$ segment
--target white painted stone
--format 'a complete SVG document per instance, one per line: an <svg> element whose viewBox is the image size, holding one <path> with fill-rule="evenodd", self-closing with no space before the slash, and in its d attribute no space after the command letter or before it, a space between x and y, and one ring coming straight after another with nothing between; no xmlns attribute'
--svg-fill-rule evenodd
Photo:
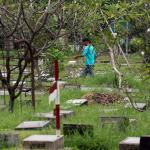
<svg viewBox="0 0 150 150"><path fill-rule="evenodd" d="M47 81L51 81L51 82L56 80L54 79L56 78L50 77L52 78L48 78Z"/></svg>
<svg viewBox="0 0 150 150"><path fill-rule="evenodd" d="M119 150L139 150L140 141L140 137L129 137L119 143Z"/></svg>
<svg viewBox="0 0 150 150"><path fill-rule="evenodd" d="M120 143L129 144L139 144L140 142L140 137L129 137L127 138Z"/></svg>
<svg viewBox="0 0 150 150"><path fill-rule="evenodd" d="M86 104L88 102L87 99L73 99L69 100L65 103L70 104L77 106L79 105Z"/></svg>
<svg viewBox="0 0 150 150"><path fill-rule="evenodd" d="M126 105L125 103L125 108L132 108L134 106L135 108L142 109L142 110L146 108L147 104L146 106L146 103L133 103L133 106L132 105L131 103L127 103Z"/></svg>
<svg viewBox="0 0 150 150"><path fill-rule="evenodd" d="M77 61L69 61L67 65L72 65L73 66L77 64Z"/></svg>

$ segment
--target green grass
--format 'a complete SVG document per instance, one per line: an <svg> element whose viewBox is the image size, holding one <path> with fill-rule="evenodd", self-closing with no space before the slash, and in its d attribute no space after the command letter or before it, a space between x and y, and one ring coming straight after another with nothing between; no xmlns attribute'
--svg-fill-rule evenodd
<svg viewBox="0 0 150 150"><path fill-rule="evenodd" d="M71 109L75 111L75 115L71 117L67 118L63 118L61 121L61 130L63 127L62 123L78 123L89 124L93 125L94 129L94 135L92 138L87 135L83 137L77 134L70 136L65 136L65 147L72 147L76 150L111 150L117 150L119 142L129 136L137 136L146 135L150 133L149 123L150 124L149 117L150 111L149 107L145 112L139 112L133 109L124 108L124 102L112 104L108 106L105 106L97 104L93 104L85 106L79 107L72 107L64 102L70 99L80 98L89 92L78 90L73 90L61 89L61 96L60 96L62 108L67 107L71 107ZM74 84L78 84L90 87L98 87L94 92L107 93L113 93L121 95L126 98L126 94L122 94L116 87L115 76L113 72L110 64L95 64L95 71L103 70L107 73L100 75L96 75L92 78L88 77L84 78L83 77L75 79L69 79L68 83ZM0 111L0 132L14 132L14 128L23 121L30 120L38 120L34 117L34 113L31 106L20 106L19 99L15 102L15 110L13 114L7 111ZM139 89L139 92L131 94L134 101L138 101L145 102L144 97L146 95L148 95L148 84L142 80L137 80L137 78L141 78L140 74L141 74L140 70L141 66L138 64L132 68L132 73L127 67L121 67L121 72L122 70L124 76L123 81L128 83L129 87ZM138 122L134 125L129 125L125 131L121 131L116 127L101 128L100 116L104 115L110 116L112 115L127 116L130 118L135 118ZM36 112L49 112L53 110L54 103L48 104L48 94L45 88L45 94L35 96L42 101L36 105ZM55 134L54 123L48 127L41 130L19 131L20 136L21 140L30 135L37 134ZM136 55L132 56L129 56L130 62L136 62L141 60L141 57ZM3 149L16 150L22 149L21 143L18 147L5 148ZM111 112L106 112L103 110L109 108L117 109L117 111ZM108 87L113 87L111 92L104 89ZM64 70L61 74L62 79L66 74ZM102 60L108 59L108 55L103 58L99 58ZM119 61L123 62L122 57Z"/></svg>

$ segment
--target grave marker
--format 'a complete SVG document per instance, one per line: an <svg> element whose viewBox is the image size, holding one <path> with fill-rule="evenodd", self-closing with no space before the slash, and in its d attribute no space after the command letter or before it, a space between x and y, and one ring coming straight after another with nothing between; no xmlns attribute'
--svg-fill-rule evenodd
<svg viewBox="0 0 150 150"><path fill-rule="evenodd" d="M132 108L133 106L138 109L145 110L147 106L147 104L145 103L133 103L133 105L130 103L126 103L125 106L125 108Z"/></svg>
<svg viewBox="0 0 150 150"><path fill-rule="evenodd" d="M121 130L125 130L125 127L129 125L129 118L124 116L100 116L101 128L102 126L102 128L107 126L110 125L115 125Z"/></svg>
<svg viewBox="0 0 150 150"><path fill-rule="evenodd" d="M49 125L50 122L48 121L25 121L23 122L16 127L15 129L17 130L21 130L34 129L40 129Z"/></svg>
<svg viewBox="0 0 150 150"><path fill-rule="evenodd" d="M139 146L140 144L140 137L129 137L119 143L119 150L140 150Z"/></svg>
<svg viewBox="0 0 150 150"><path fill-rule="evenodd" d="M23 140L23 144L24 150L32 150L30 149L34 150L32 149L36 150L38 149L47 150L56 150L60 149L64 147L64 142L63 135L58 136L56 135L33 135Z"/></svg>
<svg viewBox="0 0 150 150"><path fill-rule="evenodd" d="M65 89L80 89L81 86L79 85L66 84L64 86Z"/></svg>
<svg viewBox="0 0 150 150"><path fill-rule="evenodd" d="M20 140L19 139L19 134L17 133L0 133L0 144L4 144L6 147L17 146L18 145Z"/></svg>
<svg viewBox="0 0 150 150"><path fill-rule="evenodd" d="M92 125L80 124L63 124L63 127L64 135L69 135L73 134L78 133L81 135L83 135L87 134L91 136L93 136L93 126Z"/></svg>
<svg viewBox="0 0 150 150"><path fill-rule="evenodd" d="M88 103L87 99L72 99L70 100L69 100L65 103L72 105L79 106L83 105L88 104Z"/></svg>

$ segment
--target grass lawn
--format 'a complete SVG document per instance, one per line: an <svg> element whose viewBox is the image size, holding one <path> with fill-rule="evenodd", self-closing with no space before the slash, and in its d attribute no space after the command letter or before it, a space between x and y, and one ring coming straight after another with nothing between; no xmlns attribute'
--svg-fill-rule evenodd
<svg viewBox="0 0 150 150"><path fill-rule="evenodd" d="M94 133L93 137L86 135L83 137L78 134L70 136L65 136L65 147L71 147L75 150L117 150L119 142L125 138L129 136L137 136L146 135L150 134L150 130L149 125L150 121L149 117L150 111L149 107L145 112L140 112L133 109L127 108L124 107L124 101L122 100L121 102L112 104L108 106L97 104L92 104L79 107L71 107L70 109L75 111L75 115L71 117L61 119L61 129L63 123L78 123L89 124L93 125L94 129ZM97 63L95 67L95 72L103 70L104 74L95 75L93 78L88 77L84 78L83 77L72 79L68 79L67 82L74 84L79 84L83 86L94 87L98 87L93 91L101 93L116 93L122 95L122 97L126 97L126 94L121 93L117 88L115 80L116 79L110 64ZM34 117L34 113L31 106L22 106L22 111L18 102L20 101L15 101L15 111L13 114L8 112L8 110L0 111L0 132L4 132L13 131L16 126L23 121L30 120L38 120ZM125 83L128 83L129 87L134 88L140 91L132 94L133 100L139 102L145 102L144 97L148 95L149 81L139 80L142 79L141 73L143 73L141 70L143 64L135 64L130 71L126 66L121 66L120 68L123 73L124 77L123 79ZM125 116L136 119L136 124L132 124L127 127L125 131L121 131L116 127L111 127L101 128L100 116L104 116L102 115L112 116L114 115ZM61 103L61 108L68 107L65 102L70 99L80 98L85 94L89 93L89 91L61 89L61 97L60 95ZM48 104L48 94L45 89L45 94L37 95L35 96L42 101L36 106L36 112L49 112L53 110L54 103ZM22 140L30 135L37 134L55 134L54 124L51 124L50 126L43 129L39 130L18 131L21 139ZM130 62L139 62L142 58L135 56L130 56ZM2 149L19 150L23 148L21 144L17 147L7 148ZM110 109L117 109L117 111L111 112L106 112L105 109ZM65 75L65 71L61 71L61 76L62 80ZM112 90L108 92L107 88L112 88ZM124 63L122 58L120 58L121 63Z"/></svg>

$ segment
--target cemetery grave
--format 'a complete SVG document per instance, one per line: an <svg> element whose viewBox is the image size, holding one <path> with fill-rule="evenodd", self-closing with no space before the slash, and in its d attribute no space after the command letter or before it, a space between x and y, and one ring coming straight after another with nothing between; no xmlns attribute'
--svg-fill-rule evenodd
<svg viewBox="0 0 150 150"><path fill-rule="evenodd" d="M14 129L19 130L23 130L36 129L40 129L48 126L50 122L51 121L25 121L21 123Z"/></svg>
<svg viewBox="0 0 150 150"><path fill-rule="evenodd" d="M140 144L140 137L129 137L119 143L119 150L140 150L139 146Z"/></svg>
<svg viewBox="0 0 150 150"><path fill-rule="evenodd" d="M61 136L53 135L33 135L23 140L23 144L24 150L37 149L56 150L60 149L64 147L64 139L62 135Z"/></svg>
<svg viewBox="0 0 150 150"><path fill-rule="evenodd" d="M63 131L64 135L66 135L79 134L83 136L87 134L90 136L93 136L93 126L88 124L74 123L75 124L71 123L72 124L68 123L64 123L66 124L63 124Z"/></svg>
<svg viewBox="0 0 150 150"><path fill-rule="evenodd" d="M54 121L56 117L53 111L52 112L46 113L36 113L35 116L36 117L43 119L41 118L45 119L52 120ZM67 117L71 116L75 114L74 111L68 110L60 110L60 116L63 117Z"/></svg>
<svg viewBox="0 0 150 150"><path fill-rule="evenodd" d="M6 1L2 0L0 3L0 150L104 150L150 150L150 130L149 126L150 122L150 110L148 107L150 99L150 67L149 37L150 33L149 22L149 11L150 5L148 0L130 1L66 1L54 1L48 0L43 2L42 0L37 1ZM94 75L89 74L92 69ZM89 75L85 76L88 71ZM95 55L96 50L97 56Z"/></svg>
<svg viewBox="0 0 150 150"><path fill-rule="evenodd" d="M73 99L66 101L66 104L77 106L78 106L86 105L88 103L87 99Z"/></svg>
<svg viewBox="0 0 150 150"><path fill-rule="evenodd" d="M88 103L88 104L95 103L102 104L103 105L107 105L111 104L115 102L121 102L122 97L119 95L108 94L96 93L92 92L94 93L90 93L83 96L81 97L87 99Z"/></svg>
<svg viewBox="0 0 150 150"><path fill-rule="evenodd" d="M145 110L147 108L147 104L145 103L136 103L138 102L131 104L132 103L127 103L125 104L125 108L130 108L134 107L141 110Z"/></svg>

